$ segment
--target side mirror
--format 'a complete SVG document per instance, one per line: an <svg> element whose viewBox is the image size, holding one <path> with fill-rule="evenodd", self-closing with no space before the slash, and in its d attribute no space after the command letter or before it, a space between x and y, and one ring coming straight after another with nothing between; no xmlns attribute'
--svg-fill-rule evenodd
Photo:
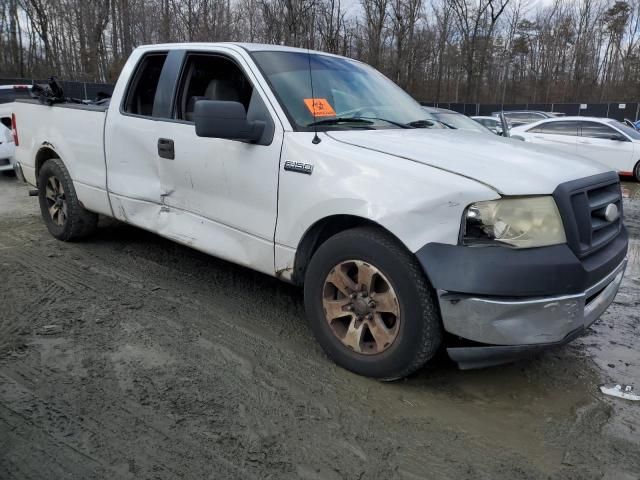
<svg viewBox="0 0 640 480"><path fill-rule="evenodd" d="M265 128L265 122L261 121L248 121L244 107L241 103L230 101L199 100L195 102L194 111L194 115L196 135L202 137L231 139L232 140L245 140L251 142L256 142L260 139Z"/></svg>
<svg viewBox="0 0 640 480"><path fill-rule="evenodd" d="M613 133L609 138L610 140L615 141L626 141L626 137L619 133Z"/></svg>

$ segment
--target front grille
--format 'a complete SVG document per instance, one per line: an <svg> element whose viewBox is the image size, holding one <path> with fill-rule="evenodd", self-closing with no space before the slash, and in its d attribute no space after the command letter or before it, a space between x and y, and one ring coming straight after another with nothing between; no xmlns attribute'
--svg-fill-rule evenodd
<svg viewBox="0 0 640 480"><path fill-rule="evenodd" d="M566 183L560 185L553 194L561 214L565 228L568 244L579 257L583 258L602 248L612 241L620 233L622 226L622 200L619 179L615 171ZM615 205L620 213L614 221L607 221L605 217L605 209L611 204Z"/></svg>

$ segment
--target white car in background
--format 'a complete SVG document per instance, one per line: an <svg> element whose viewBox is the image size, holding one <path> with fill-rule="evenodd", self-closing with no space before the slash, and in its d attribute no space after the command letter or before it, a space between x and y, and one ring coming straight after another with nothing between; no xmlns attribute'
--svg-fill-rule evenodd
<svg viewBox="0 0 640 480"><path fill-rule="evenodd" d="M471 119L482 125L494 133L498 135L503 135L503 129L501 120L499 118L491 116L472 116Z"/></svg>
<svg viewBox="0 0 640 480"><path fill-rule="evenodd" d="M15 154L15 146L11 129L11 113L5 105L0 105L0 172L14 172Z"/></svg>
<svg viewBox="0 0 640 480"><path fill-rule="evenodd" d="M550 146L569 153L576 154L598 161L612 168L622 175L632 175L640 182L640 132L614 119L575 116L577 117L548 118L537 122L519 126L511 129L511 137L529 142Z"/></svg>
<svg viewBox="0 0 640 480"><path fill-rule="evenodd" d="M10 174L14 172L15 156L15 145L12 130L12 116L13 106L16 99L30 98L31 85L0 85L0 172Z"/></svg>

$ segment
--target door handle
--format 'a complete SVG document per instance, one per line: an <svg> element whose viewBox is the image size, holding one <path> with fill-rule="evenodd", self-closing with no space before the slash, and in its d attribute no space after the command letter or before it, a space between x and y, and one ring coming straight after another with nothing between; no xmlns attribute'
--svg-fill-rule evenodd
<svg viewBox="0 0 640 480"><path fill-rule="evenodd" d="M162 158L173 160L175 159L174 141L170 139L160 138L157 144L158 155Z"/></svg>

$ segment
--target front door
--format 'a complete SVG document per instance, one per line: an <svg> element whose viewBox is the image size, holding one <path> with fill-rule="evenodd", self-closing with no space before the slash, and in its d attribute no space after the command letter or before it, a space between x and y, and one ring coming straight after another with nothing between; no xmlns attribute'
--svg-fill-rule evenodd
<svg viewBox="0 0 640 480"><path fill-rule="evenodd" d="M634 145L627 137L611 127L602 123L589 121L580 121L580 128L581 133L577 145L579 154L600 162L617 171L630 171L629 167L633 162L633 157Z"/></svg>
<svg viewBox="0 0 640 480"><path fill-rule="evenodd" d="M276 220L279 165L283 130L275 115L267 106L253 76L232 53L213 53L207 52L189 52L185 57L174 102L172 122L159 122L157 139L169 145L172 155L165 154L162 162L161 179L164 194L162 207L168 210L171 220L166 226L166 235L214 255L270 274L274 274L274 235ZM260 141L256 143L216 138L203 138L196 135L193 116L195 103L202 99L240 102L245 109L249 120L263 120L267 125Z"/></svg>

